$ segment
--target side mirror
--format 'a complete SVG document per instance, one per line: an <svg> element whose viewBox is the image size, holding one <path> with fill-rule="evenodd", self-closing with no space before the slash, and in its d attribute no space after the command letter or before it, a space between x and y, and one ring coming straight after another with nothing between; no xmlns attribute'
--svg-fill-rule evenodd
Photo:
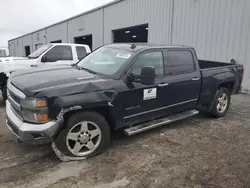
<svg viewBox="0 0 250 188"><path fill-rule="evenodd" d="M146 67L143 67L141 71L140 80L141 83L145 85L153 85L155 82L155 68L150 66Z"/></svg>
<svg viewBox="0 0 250 188"><path fill-rule="evenodd" d="M135 81L136 77L135 79L136 76L132 73L130 73L126 76L125 81L126 83L130 83Z"/></svg>
<svg viewBox="0 0 250 188"><path fill-rule="evenodd" d="M43 57L42 55L41 62L45 63L43 62L46 62L46 59L45 54Z"/></svg>

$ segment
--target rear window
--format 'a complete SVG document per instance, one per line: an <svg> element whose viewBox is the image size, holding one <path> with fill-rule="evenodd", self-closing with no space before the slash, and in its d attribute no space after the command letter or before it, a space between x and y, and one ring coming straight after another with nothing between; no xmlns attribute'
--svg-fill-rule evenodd
<svg viewBox="0 0 250 188"><path fill-rule="evenodd" d="M178 74L189 73L195 71L195 68L193 56L191 52L187 50L182 50L184 51L177 50L179 51L167 51L164 53L165 59L165 73L168 75L174 75Z"/></svg>
<svg viewBox="0 0 250 188"><path fill-rule="evenodd" d="M86 55L87 53L85 47L81 47L77 46L76 49L77 55L78 57L78 61L79 60L83 59Z"/></svg>

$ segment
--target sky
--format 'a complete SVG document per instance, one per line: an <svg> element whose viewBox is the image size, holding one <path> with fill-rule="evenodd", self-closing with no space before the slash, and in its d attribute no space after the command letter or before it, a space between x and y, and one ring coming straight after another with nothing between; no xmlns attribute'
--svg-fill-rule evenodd
<svg viewBox="0 0 250 188"><path fill-rule="evenodd" d="M11 39L55 23L86 11L112 1L113 0L0 0L0 49L8 46L7 41Z"/></svg>

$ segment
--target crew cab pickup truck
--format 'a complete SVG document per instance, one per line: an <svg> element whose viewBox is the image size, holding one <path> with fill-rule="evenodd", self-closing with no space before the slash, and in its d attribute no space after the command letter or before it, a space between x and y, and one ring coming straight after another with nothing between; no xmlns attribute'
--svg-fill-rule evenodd
<svg viewBox="0 0 250 188"><path fill-rule="evenodd" d="M7 99L6 83L9 76L13 71L17 71L17 70L37 67L41 67L55 65L63 65L72 64L77 62L83 58L88 54L91 52L91 51L88 45L75 44L65 43L52 43L43 46L31 54L26 58L17 58L11 57L4 60L0 65L0 89L2 90L2 94L4 101Z"/></svg>
<svg viewBox="0 0 250 188"><path fill-rule="evenodd" d="M225 116L229 108L231 95L239 91L243 77L243 66L221 62L199 61L193 48L182 46L168 46L124 44L111 44L99 48L76 64L69 66L64 66L47 69L43 68L13 73L8 81L8 99L6 103L7 118L6 123L7 127L21 140L28 143L42 143L51 142L55 149L66 156L75 157L90 157L100 153L109 145L111 130L123 129L126 135L130 136L153 128L195 115L202 111L209 113L218 118Z"/></svg>

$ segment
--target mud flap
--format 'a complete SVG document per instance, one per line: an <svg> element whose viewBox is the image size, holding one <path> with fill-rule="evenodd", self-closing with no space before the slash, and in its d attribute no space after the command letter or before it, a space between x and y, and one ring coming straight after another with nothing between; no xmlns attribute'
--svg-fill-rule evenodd
<svg viewBox="0 0 250 188"><path fill-rule="evenodd" d="M56 155L61 161L66 162L73 161L77 161L86 159L86 157L76 157L68 156L64 153L59 150L54 141L51 145L51 146L54 151Z"/></svg>

